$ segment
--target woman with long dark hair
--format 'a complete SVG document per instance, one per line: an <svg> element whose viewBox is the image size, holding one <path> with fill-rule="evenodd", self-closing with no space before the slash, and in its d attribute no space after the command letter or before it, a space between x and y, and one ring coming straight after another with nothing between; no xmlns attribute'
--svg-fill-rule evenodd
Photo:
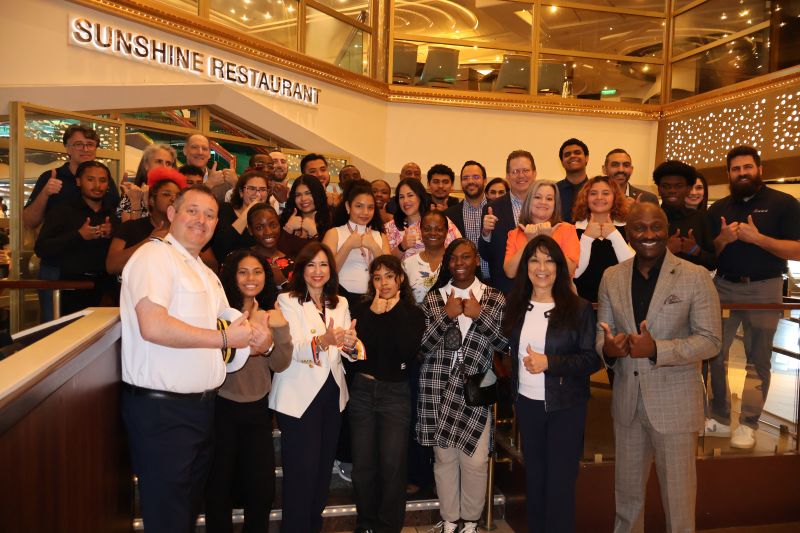
<svg viewBox="0 0 800 533"><path fill-rule="evenodd" d="M206 530L210 533L231 531L231 514L234 507L234 494L240 493L244 507L244 532L267 531L269 524L269 514L274 495L275 467L272 432L272 416L267 404L271 385L270 371L280 373L288 367L292 353L292 348L288 325L279 311L272 310L277 293L269 267L262 257L247 250L237 250L228 255L221 269L220 278L230 306L248 314L251 321L263 320L262 314L267 311L274 344L273 350L265 354L252 354L241 370L228 374L215 399L215 448L207 484L205 512Z"/></svg>
<svg viewBox="0 0 800 533"><path fill-rule="evenodd" d="M364 297L370 284L369 267L375 257L389 253L389 242L383 231L383 225L378 212L375 208L375 198L369 183L362 180L349 182L345 185L343 207L347 216L344 223L327 231L322 242L334 251L337 271L340 285L340 294L347 298L351 308Z"/></svg>
<svg viewBox="0 0 800 533"><path fill-rule="evenodd" d="M385 226L392 254L402 259L406 258L424 249L424 245L421 240L420 223L422 217L430 208L427 192L419 179L402 179L397 186L394 199L397 206L392 219ZM445 240L445 245L462 236L455 225L448 218L448 234Z"/></svg>
<svg viewBox="0 0 800 533"><path fill-rule="evenodd" d="M535 532L570 532L575 530L575 484L583 448L584 427L589 396L589 376L601 367L601 360L595 351L596 319L591 305L573 292L567 261L559 245L550 236L538 236L525 245L507 302L502 331L508 337L512 368L512 388L518 424L521 434L526 471L528 527Z"/></svg>
<svg viewBox="0 0 800 533"><path fill-rule="evenodd" d="M321 531L322 513L326 504L341 423L341 414L348 400L342 357L352 360L365 359L363 346L357 338L355 324L351 320L347 300L338 296L338 281L333 253L324 244L311 240L295 258L294 270L286 292L279 294L276 305L289 323L293 347L292 359L288 369L275 375L269 406L275 411L281 432L281 447L283 471L283 508L281 531L288 533Z"/></svg>
<svg viewBox="0 0 800 533"><path fill-rule="evenodd" d="M434 475L440 506L442 531L453 533L459 518L465 522L462 532L474 533L484 508L487 479L488 454L492 448L492 410L490 405L468 405L465 396L465 381L480 376L485 377L492 367L494 351L504 351L508 343L500 331L505 299L501 292L485 285L475 276L479 265L479 257L475 243L460 237L451 243L446 250L437 282L426 296L422 308L425 315L426 328L421 345L421 353L424 358L420 374L420 391L418 405L417 439L421 445L434 447Z"/></svg>
<svg viewBox="0 0 800 533"><path fill-rule="evenodd" d="M697 210L702 212L706 212L708 208L708 185L707 181L703 175L695 170L696 180L685 200L685 204L688 209Z"/></svg>
<svg viewBox="0 0 800 533"><path fill-rule="evenodd" d="M416 305L399 259L389 254L376 257L369 267L370 281L366 299L354 308L353 317L357 319L356 330L369 355L367 360L350 365L354 376L350 389L349 413L353 465L352 478L358 512L357 530L398 532L402 529L405 507L407 448L411 414L408 372L419 348L425 326L424 314Z"/></svg>
<svg viewBox="0 0 800 533"><path fill-rule="evenodd" d="M317 177L308 175L302 175L293 182L280 220L282 229L278 246L288 257L293 259L305 245L312 241L320 241L325 233L331 226L332 214L328 204L325 190Z"/></svg>

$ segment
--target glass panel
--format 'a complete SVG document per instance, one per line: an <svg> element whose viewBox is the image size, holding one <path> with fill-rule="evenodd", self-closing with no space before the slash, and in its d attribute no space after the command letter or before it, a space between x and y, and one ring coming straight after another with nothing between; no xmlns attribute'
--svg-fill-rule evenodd
<svg viewBox="0 0 800 533"><path fill-rule="evenodd" d="M218 161L218 169L234 167L237 175L241 175L248 167L250 157L256 153L269 153L268 147L261 147L239 144L227 141L212 141L212 161Z"/></svg>
<svg viewBox="0 0 800 533"><path fill-rule="evenodd" d="M6 120L0 120L0 138L9 138L10 136L10 122Z"/></svg>
<svg viewBox="0 0 800 533"><path fill-rule="evenodd" d="M210 19L215 22L221 23L247 35L265 40L293 50L297 50L297 24L298 2L294 0L251 0L243 2L236 0L210 0Z"/></svg>
<svg viewBox="0 0 800 533"><path fill-rule="evenodd" d="M193 108L185 108L183 109L160 110L123 113L119 114L121 118L128 118L140 120L144 120L157 123L192 128L197 126L197 109Z"/></svg>
<svg viewBox="0 0 800 533"><path fill-rule="evenodd" d="M198 0L160 0L158 1L171 7L197 15L198 13Z"/></svg>
<svg viewBox="0 0 800 533"><path fill-rule="evenodd" d="M341 13L349 16L364 24L370 25L369 10L370 0L316 0L316 1Z"/></svg>
<svg viewBox="0 0 800 533"><path fill-rule="evenodd" d="M770 31L768 28L754 34L740 38L675 63L672 67L672 99L676 100L750 79L769 72L769 61Z"/></svg>
<svg viewBox="0 0 800 533"><path fill-rule="evenodd" d="M64 131L72 124L82 124L94 129L98 135L100 141L99 147L103 149L119 150L119 143L118 126L95 122L50 115L29 111L25 113L25 138L62 143Z"/></svg>
<svg viewBox="0 0 800 533"><path fill-rule="evenodd" d="M570 8L551 6L543 6L540 42L541 47L571 50L578 50L619 55L643 57L647 56L662 57L664 27L665 23L662 19L615 13L607 13Z"/></svg>
<svg viewBox="0 0 800 533"><path fill-rule="evenodd" d="M312 8L307 8L306 27L306 54L343 68L355 73L367 75L369 71L369 35L358 29Z"/></svg>
<svg viewBox="0 0 800 533"><path fill-rule="evenodd" d="M458 0L453 2L399 1L395 3L394 16L395 32L430 37L470 40L495 45L501 44L525 50L530 50L532 39L532 7L528 4L512 2L487 2L483 4L477 4L473 1Z"/></svg>
<svg viewBox="0 0 800 533"><path fill-rule="evenodd" d="M495 91L522 94L528 94L530 85L530 54L490 48L481 48L474 46L445 46L441 45L398 41L394 45L393 82L397 84L412 84L464 90L485 91Z"/></svg>
<svg viewBox="0 0 800 533"><path fill-rule="evenodd" d="M702 444L705 455L750 453L761 455L779 453L797 449L797 441L791 436L797 432L798 397L797 388L800 371L798 340L797 311L792 312L793 317L784 317L781 311L734 310L727 318L723 318L723 336L732 340L725 365L725 358L710 360L708 365L707 384L709 399L708 414L718 420L717 430L707 426ZM755 442L752 448L733 448L731 439L725 434L732 429L735 436L737 428L742 425L758 428L754 431ZM757 350L751 340L750 320L766 325L767 333L772 338L771 350ZM763 374L759 377L755 364ZM720 428L719 421L728 426ZM777 329L773 330L778 315Z"/></svg>
<svg viewBox="0 0 800 533"><path fill-rule="evenodd" d="M538 65L538 94L550 94L589 99L643 103L658 103L661 90L661 65L645 63L623 62L612 60L592 59L549 55L543 54Z"/></svg>
<svg viewBox="0 0 800 533"><path fill-rule="evenodd" d="M770 3L757 0L744 0L740 2L730 2L730 0L710 0L676 17L674 21L675 35L672 54L676 55L728 36L730 34L747 29L770 18Z"/></svg>
<svg viewBox="0 0 800 533"><path fill-rule="evenodd" d="M226 120L212 114L211 113L210 122L210 131L223 134L230 135L252 139L262 140L263 136L251 132Z"/></svg>
<svg viewBox="0 0 800 533"><path fill-rule="evenodd" d="M666 3L667 0L575 0L579 3L592 5L602 7L615 8L636 9L644 11L658 12L665 13ZM684 3L696 0L678 0L679 2L683 1Z"/></svg>

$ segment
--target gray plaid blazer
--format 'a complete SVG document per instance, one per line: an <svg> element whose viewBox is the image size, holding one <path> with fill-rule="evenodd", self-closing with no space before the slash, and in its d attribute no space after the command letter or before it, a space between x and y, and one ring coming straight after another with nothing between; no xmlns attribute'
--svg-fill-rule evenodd
<svg viewBox="0 0 800 533"><path fill-rule="evenodd" d="M648 329L656 342L657 364L653 364L649 359L623 358L606 360L613 368L615 378L613 386L612 413L615 423L629 425L633 424L639 390L650 422L656 431L663 433L678 433L701 431L704 422L703 405L704 387L700 371L700 361L717 355L721 345L721 317L719 299L708 270L676 257L667 250L647 315ZM613 333L637 333L632 304L631 287L634 258L606 269L599 288L596 350L602 355L604 332L598 323L606 322Z"/></svg>
<svg viewBox="0 0 800 533"><path fill-rule="evenodd" d="M450 319L444 311L444 301L439 290L430 290L421 306L425 315L426 327L422 342L421 353L424 358L420 373L418 407L417 437L420 445L447 448L456 448L471 456L474 452L491 410L489 406L473 407L465 405L463 387L463 375L458 371L459 365L453 361L459 352L444 349L444 333L452 325L458 326L457 320ZM462 341L461 349L466 375L481 373L492 367L494 351L505 351L508 341L501 333L501 325L505 300L501 292L487 285L480 301L481 311Z"/></svg>

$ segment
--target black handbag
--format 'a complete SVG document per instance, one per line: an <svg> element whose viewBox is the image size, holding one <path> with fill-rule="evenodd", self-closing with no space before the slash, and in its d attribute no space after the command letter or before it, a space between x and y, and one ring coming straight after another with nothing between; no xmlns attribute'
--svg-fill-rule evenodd
<svg viewBox="0 0 800 533"><path fill-rule="evenodd" d="M484 373L467 376L464 372L464 382L463 387L466 406L486 406L494 404L498 401L498 395L496 377L491 368Z"/></svg>

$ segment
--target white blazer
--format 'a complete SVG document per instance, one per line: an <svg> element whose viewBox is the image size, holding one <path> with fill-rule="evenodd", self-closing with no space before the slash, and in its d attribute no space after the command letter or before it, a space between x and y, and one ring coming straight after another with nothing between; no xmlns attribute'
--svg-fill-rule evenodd
<svg viewBox="0 0 800 533"><path fill-rule="evenodd" d="M320 354L320 367L314 364L311 346L312 337L324 334L327 328L313 302L300 303L297 298L284 293L278 296L277 303L289 324L293 347L292 359L288 369L274 375L269 400L269 407L278 412L298 418L302 416L324 384L330 371L340 389L339 407L340 412L344 409L348 400L348 392L345 380L345 371L341 361L341 356L352 359L333 345L329 346L326 358L325 353ZM333 318L335 327L349 328L351 320L347 300L340 295L336 309L326 309L326 320Z"/></svg>

